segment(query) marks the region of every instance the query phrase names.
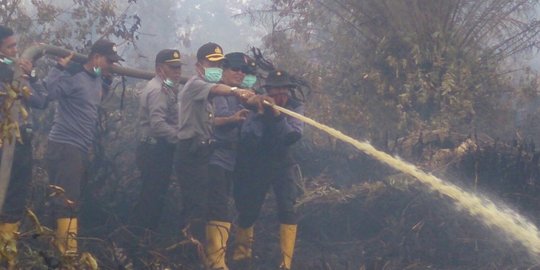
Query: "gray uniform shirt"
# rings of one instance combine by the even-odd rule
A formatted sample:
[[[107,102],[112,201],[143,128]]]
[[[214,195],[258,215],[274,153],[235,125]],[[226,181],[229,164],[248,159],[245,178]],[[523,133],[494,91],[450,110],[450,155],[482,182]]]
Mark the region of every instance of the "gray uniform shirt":
[[[171,143],[177,143],[179,139],[178,126],[178,109],[177,96],[178,90],[163,85],[162,79],[156,76],[152,80],[148,82],[146,86],[142,91],[139,98],[140,105],[139,110],[139,129],[142,140],[149,137],[158,138],[164,138]]]
[[[198,76],[193,76],[185,85],[178,96],[179,108],[179,139],[186,139],[196,138],[203,139],[210,139],[212,136],[213,108],[211,103],[208,98],[211,90],[216,84],[207,82],[203,80]]]
[[[49,140],[57,142],[70,144],[75,146],[88,153],[94,141],[97,130],[98,116],[98,108],[100,105],[102,93],[102,81],[100,77],[91,74],[84,69],[80,71],[72,73],[53,67],[44,81],[48,92],[48,96],[49,100],[57,100],[58,104],[55,114],[52,128],[49,134]]]

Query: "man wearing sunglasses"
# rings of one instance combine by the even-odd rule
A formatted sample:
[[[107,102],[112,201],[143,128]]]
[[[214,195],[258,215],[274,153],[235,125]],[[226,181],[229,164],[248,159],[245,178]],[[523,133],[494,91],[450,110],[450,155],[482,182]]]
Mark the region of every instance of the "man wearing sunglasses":
[[[252,256],[252,244],[254,237],[254,224],[259,214],[267,193],[271,187],[276,197],[278,219],[280,223],[280,246],[282,255],[280,269],[291,269],[291,265],[296,236],[296,214],[295,210],[296,194],[295,178],[299,175],[293,170],[298,167],[291,154],[290,147],[301,138],[303,130],[303,123],[295,118],[284,115],[268,106],[263,113],[250,112],[241,129],[240,147],[236,167],[237,174],[234,185],[234,194],[235,204],[239,214],[238,221],[238,228],[235,238],[235,246],[232,259],[238,263],[251,260]],[[290,90],[296,86],[287,72],[281,70],[277,70],[269,73],[264,85],[267,96],[267,101],[294,111],[298,113],[303,113],[303,104],[290,96]]]
[[[210,157],[209,166],[208,209],[208,221],[206,227],[206,237],[207,241],[206,252],[209,266],[213,269],[227,269],[225,261],[226,244],[229,236],[229,230],[231,226],[231,210],[233,174],[235,163],[241,124],[246,118],[248,111],[236,96],[215,96],[212,100],[215,112],[213,137],[215,141],[214,150]],[[242,52],[234,52],[225,55],[221,83],[233,87],[241,87],[249,67],[249,57]]]

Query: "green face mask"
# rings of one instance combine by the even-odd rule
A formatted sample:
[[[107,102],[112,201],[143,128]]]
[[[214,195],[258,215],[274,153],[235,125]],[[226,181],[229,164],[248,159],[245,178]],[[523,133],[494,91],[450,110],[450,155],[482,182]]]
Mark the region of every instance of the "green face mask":
[[[94,67],[93,69],[94,73],[99,77],[100,75],[101,77],[102,71],[100,67]]]
[[[221,68],[216,67],[212,67],[210,68],[206,68],[204,69],[205,73],[205,80],[212,83],[216,83],[220,81],[222,77],[223,69]]]
[[[257,77],[255,75],[247,74],[244,77],[243,82],[242,80],[241,87],[244,88],[252,88],[256,82],[257,81]]]
[[[0,58],[0,62],[5,63],[3,64],[9,65],[13,64],[14,61],[6,57],[2,58]]]

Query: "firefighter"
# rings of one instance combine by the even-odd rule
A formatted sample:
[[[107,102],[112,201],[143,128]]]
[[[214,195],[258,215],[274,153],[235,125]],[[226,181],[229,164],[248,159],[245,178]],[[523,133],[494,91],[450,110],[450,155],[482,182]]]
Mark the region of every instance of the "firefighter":
[[[210,268],[215,269],[227,269],[225,261],[226,245],[229,235],[229,229],[231,225],[231,212],[230,203],[232,199],[232,185],[234,177],[234,170],[241,124],[246,118],[248,111],[236,96],[215,96],[212,101],[215,111],[213,136],[215,140],[214,150],[210,157],[209,166],[208,211],[208,221],[206,227],[206,254]],[[225,55],[221,83],[233,87],[251,87],[252,83],[244,84],[244,78],[251,68],[248,56],[240,52],[235,52]]]
[[[259,214],[267,193],[272,187],[277,203],[277,212],[280,225],[280,245],[282,257],[279,269],[290,269],[295,245],[297,224],[295,211],[296,195],[296,178],[299,174],[295,172],[298,167],[291,154],[291,146],[301,138],[303,129],[303,122],[283,114],[268,106],[264,112],[250,112],[242,127],[241,132],[240,146],[236,165],[237,177],[234,184],[234,196],[235,204],[239,214],[238,221],[238,228],[235,239],[235,247],[233,253],[233,260],[238,262],[252,259],[252,244],[254,237],[254,224]],[[303,104],[290,96],[291,89],[297,86],[286,71],[277,70],[269,73],[264,85],[268,101],[299,113],[303,113]]]
[[[190,78],[178,95],[179,111],[179,140],[177,147],[175,166],[182,193],[182,226],[189,229],[195,239],[204,239],[207,211],[208,174],[209,158],[214,146],[213,132],[214,116],[214,108],[210,100],[216,96],[234,96],[243,102],[255,94],[250,91],[220,83],[223,71],[222,66],[225,58],[221,46],[215,43],[209,42],[200,47],[197,52],[196,75]],[[223,229],[229,230],[229,225]]]
[[[45,157],[47,163],[49,180],[51,184],[62,188],[64,192],[52,199],[53,215],[56,219],[56,246],[62,255],[70,256],[78,254],[76,235],[78,231],[78,221],[77,216],[80,205],[81,189],[86,180],[87,167],[89,163],[89,153],[94,142],[98,124],[98,111],[104,90],[102,77],[109,77],[112,64],[124,60],[118,55],[116,45],[110,41],[101,38],[93,44],[86,63],[75,68],[70,67],[71,54],[58,60],[58,64],[50,70],[44,82],[48,92],[48,100],[57,100],[58,104],[54,117],[54,122],[48,137],[48,144]]]

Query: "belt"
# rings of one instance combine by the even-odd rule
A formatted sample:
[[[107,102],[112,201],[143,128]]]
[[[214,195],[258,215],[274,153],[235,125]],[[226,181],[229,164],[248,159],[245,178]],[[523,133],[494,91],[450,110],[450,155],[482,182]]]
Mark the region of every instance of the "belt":
[[[195,143],[199,145],[211,145],[211,146],[216,144],[216,140],[214,139],[205,139],[193,138],[189,138],[187,139],[183,139],[178,142],[181,144],[188,144]]]

